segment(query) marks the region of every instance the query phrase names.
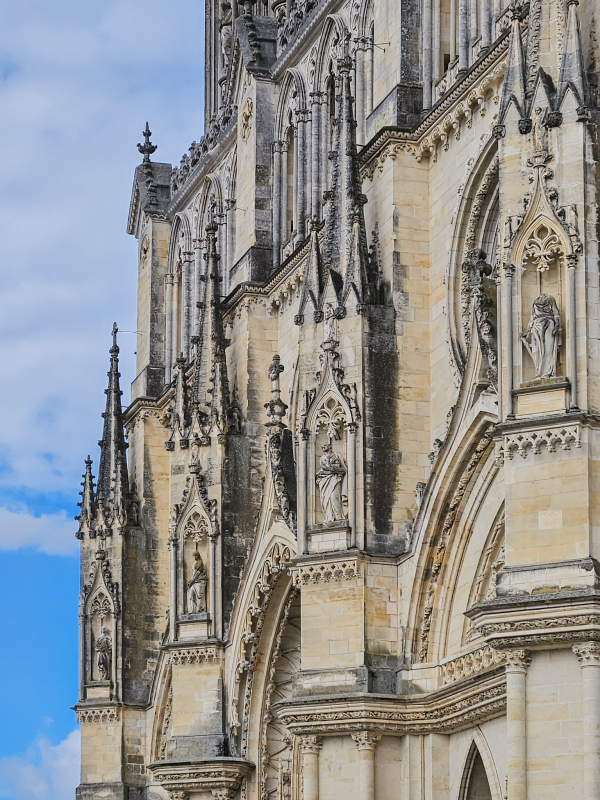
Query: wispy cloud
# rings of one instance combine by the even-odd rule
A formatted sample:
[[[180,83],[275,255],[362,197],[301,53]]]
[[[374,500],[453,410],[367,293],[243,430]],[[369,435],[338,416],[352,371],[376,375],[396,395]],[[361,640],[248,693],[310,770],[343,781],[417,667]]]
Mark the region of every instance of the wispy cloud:
[[[36,517],[26,511],[16,512],[0,507],[0,550],[17,550],[23,548],[32,548],[49,555],[75,555],[78,551],[78,543],[74,535],[78,524],[63,511],[53,514],[44,514]]]
[[[24,755],[7,757],[0,759],[0,796],[14,800],[72,800],[79,782],[80,760],[80,735],[78,730],[74,730],[59,744],[53,745],[43,737],[37,740]]]
[[[176,162],[192,141],[201,135],[201,4],[196,0],[109,0],[97,5],[78,1],[4,0],[0,33],[0,101],[4,123],[0,128],[0,217],[3,222],[3,248],[0,263],[0,416],[0,490],[61,494],[74,500],[84,458],[99,437],[111,326],[115,318],[123,329],[135,330],[136,243],[125,231],[133,170],[140,159],[135,147],[147,118],[152,126],[160,160]],[[135,334],[121,336],[124,389],[134,376]]]

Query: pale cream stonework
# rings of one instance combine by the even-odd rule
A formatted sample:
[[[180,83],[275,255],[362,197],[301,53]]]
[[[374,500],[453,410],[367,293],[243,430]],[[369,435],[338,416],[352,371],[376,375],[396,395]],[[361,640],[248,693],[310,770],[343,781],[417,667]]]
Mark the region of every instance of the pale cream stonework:
[[[137,373],[128,410],[121,409],[115,330],[97,481],[87,461],[79,527],[82,555],[80,702],[75,706],[82,728],[82,775],[77,797],[134,800],[563,800],[600,800],[600,343],[597,240],[598,0],[536,0],[508,5],[502,0],[229,0],[206,3],[206,133],[175,168],[156,160],[148,129],[135,176],[128,230],[139,242]],[[535,347],[543,350],[552,377],[536,378],[531,307],[540,294],[553,297],[561,323],[541,322]],[[188,598],[199,553],[206,589],[200,612]]]

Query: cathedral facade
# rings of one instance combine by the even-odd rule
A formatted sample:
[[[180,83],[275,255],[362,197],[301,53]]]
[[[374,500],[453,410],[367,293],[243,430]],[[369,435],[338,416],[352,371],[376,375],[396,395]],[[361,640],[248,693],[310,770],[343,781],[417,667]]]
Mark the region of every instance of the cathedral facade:
[[[139,241],[137,372],[128,409],[122,407],[115,325],[99,461],[86,460],[78,534],[81,544],[80,648],[81,800],[520,800],[600,800],[600,316],[597,201],[599,180],[598,0],[271,0],[206,0],[206,131],[176,167],[158,160],[147,125],[134,180],[127,231]]]

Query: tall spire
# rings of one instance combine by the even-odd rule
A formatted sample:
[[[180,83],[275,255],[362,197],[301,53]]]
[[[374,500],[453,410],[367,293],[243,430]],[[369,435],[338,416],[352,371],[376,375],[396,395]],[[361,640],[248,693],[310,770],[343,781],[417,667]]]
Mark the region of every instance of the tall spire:
[[[331,163],[331,190],[326,193],[325,228],[323,259],[326,270],[331,270],[340,306],[344,306],[351,288],[355,290],[359,305],[369,301],[369,288],[367,274],[368,257],[363,209],[366,199],[361,187],[356,140],[356,124],[353,111],[354,100],[351,91],[351,72],[353,63],[348,53],[348,41],[344,45],[345,55],[337,61],[338,75],[336,81],[336,113],[333,150],[330,155]]]
[[[114,322],[112,333],[113,343],[109,353],[111,357],[108,387],[105,391],[106,397],[106,408],[103,414],[104,421],[103,436],[99,443],[101,451],[98,473],[97,498],[106,519],[112,517],[111,506],[115,490],[120,491],[114,483],[118,478],[126,488],[128,484],[125,454],[127,447],[125,441],[121,400],[122,393],[119,382],[119,348],[117,344],[117,326]],[[122,456],[122,464],[118,465]]]

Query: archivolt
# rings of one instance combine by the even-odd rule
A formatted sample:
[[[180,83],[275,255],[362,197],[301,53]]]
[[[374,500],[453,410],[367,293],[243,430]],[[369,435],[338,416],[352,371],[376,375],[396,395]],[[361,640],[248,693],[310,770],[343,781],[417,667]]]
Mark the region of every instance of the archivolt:
[[[495,257],[493,250],[496,246],[498,223],[498,172],[499,166],[496,141],[492,139],[486,146],[472,168],[459,192],[460,199],[455,221],[446,280],[450,347],[453,360],[461,375],[464,371],[469,343],[470,300],[462,268],[468,252],[474,248],[484,249],[490,264]]]

